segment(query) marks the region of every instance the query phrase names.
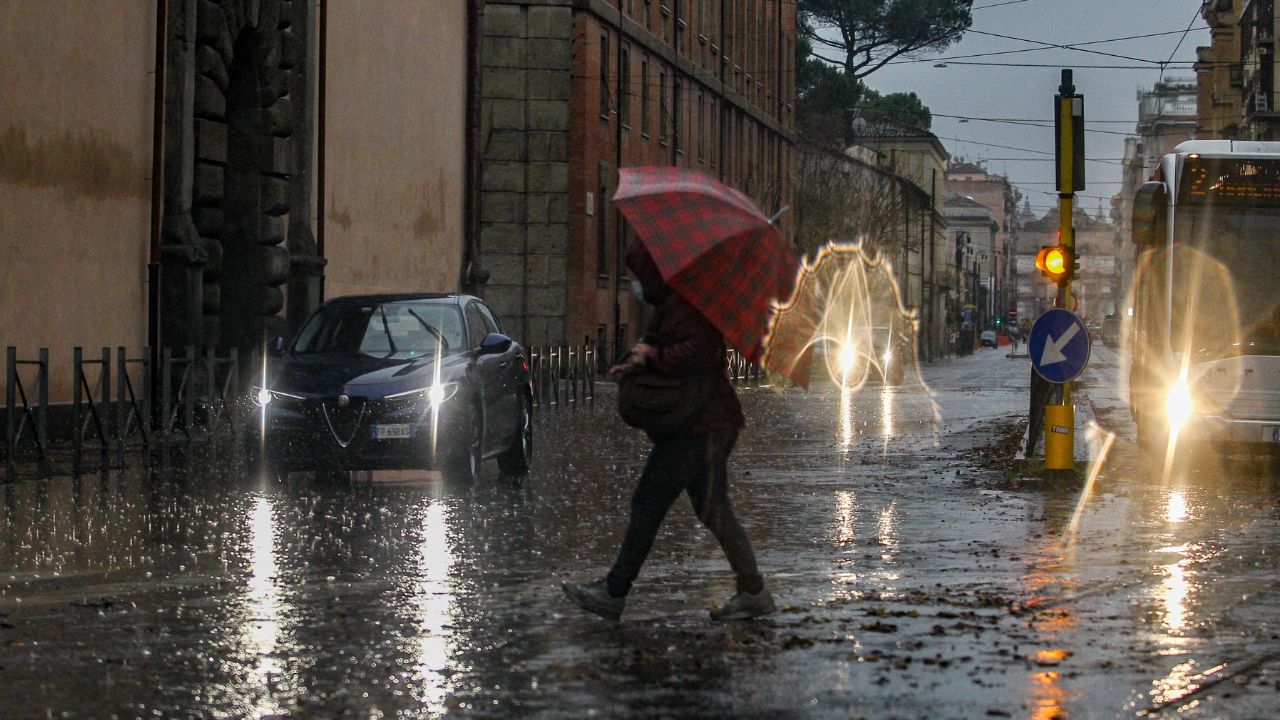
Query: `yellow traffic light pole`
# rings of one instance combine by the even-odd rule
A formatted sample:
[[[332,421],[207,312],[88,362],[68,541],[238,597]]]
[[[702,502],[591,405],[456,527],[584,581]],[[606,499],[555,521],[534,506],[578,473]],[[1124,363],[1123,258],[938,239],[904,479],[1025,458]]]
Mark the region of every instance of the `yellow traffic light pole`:
[[[1083,149],[1082,144],[1083,96],[1075,94],[1071,70],[1063,70],[1059,93],[1055,98],[1057,141],[1057,161],[1060,220],[1059,242],[1065,267],[1058,281],[1058,306],[1070,310],[1071,284],[1075,260],[1075,249],[1073,221],[1074,194],[1077,186],[1083,187]],[[1071,404],[1071,383],[1062,383],[1062,395],[1060,405],[1046,405],[1044,416],[1045,444],[1045,468],[1053,470],[1074,469],[1074,408]]]

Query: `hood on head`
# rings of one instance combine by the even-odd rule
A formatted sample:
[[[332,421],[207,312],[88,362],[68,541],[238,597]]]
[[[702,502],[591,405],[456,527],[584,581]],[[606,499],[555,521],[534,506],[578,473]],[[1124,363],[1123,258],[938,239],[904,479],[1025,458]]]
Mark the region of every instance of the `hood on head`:
[[[671,293],[670,288],[663,279],[656,263],[649,252],[640,241],[636,240],[631,243],[626,253],[625,263],[642,286],[645,301],[655,305],[661,304]]]

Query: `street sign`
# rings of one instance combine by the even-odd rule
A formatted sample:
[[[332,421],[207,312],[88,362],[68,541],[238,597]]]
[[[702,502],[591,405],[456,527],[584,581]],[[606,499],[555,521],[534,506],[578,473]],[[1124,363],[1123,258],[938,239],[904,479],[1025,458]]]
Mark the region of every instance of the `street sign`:
[[[1074,313],[1062,308],[1053,308],[1041,315],[1032,327],[1028,343],[1028,349],[1035,371],[1046,380],[1053,383],[1067,383],[1077,378],[1089,362],[1091,343],[1087,329],[1082,319]]]

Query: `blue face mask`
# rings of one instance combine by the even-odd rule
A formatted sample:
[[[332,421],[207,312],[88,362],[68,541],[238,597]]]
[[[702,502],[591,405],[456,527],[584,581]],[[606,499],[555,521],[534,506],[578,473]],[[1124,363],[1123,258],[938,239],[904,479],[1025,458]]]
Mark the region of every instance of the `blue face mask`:
[[[644,301],[643,287],[639,280],[632,279],[631,284],[632,292],[637,299]]]

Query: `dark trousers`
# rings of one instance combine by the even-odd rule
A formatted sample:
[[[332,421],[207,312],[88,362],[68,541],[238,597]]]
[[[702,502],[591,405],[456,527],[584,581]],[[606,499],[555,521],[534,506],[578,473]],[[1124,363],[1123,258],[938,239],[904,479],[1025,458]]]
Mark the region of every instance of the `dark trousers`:
[[[658,530],[668,510],[682,492],[688,492],[695,512],[703,524],[715,535],[736,576],[738,590],[757,594],[764,588],[749,540],[734,514],[728,496],[727,479],[727,459],[738,437],[735,430],[721,433],[657,438],[632,499],[629,525],[617,559],[607,577],[609,593],[616,597],[626,595],[651,549]]]

